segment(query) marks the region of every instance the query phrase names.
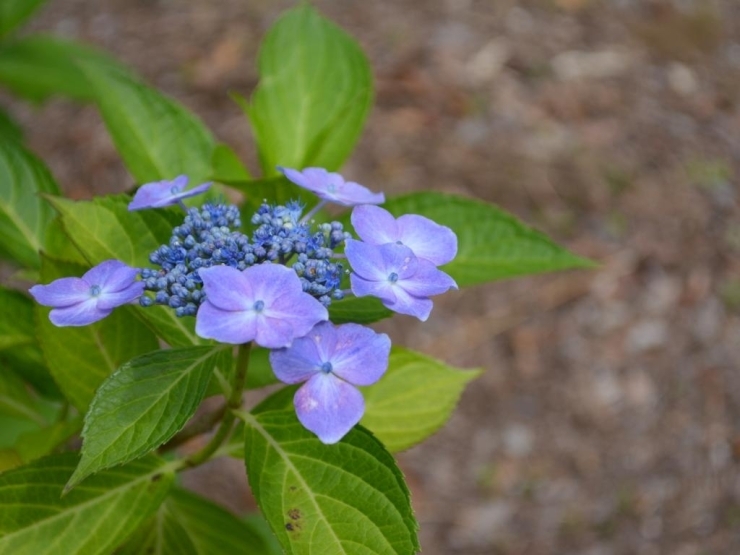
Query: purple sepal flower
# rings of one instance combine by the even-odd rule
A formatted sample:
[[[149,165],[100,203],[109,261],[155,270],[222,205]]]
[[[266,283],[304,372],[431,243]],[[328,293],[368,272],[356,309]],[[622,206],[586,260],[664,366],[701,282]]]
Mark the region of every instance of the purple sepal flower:
[[[205,183],[192,188],[192,189],[185,191],[188,181],[188,177],[184,174],[170,181],[166,180],[142,185],[136,192],[133,199],[128,206],[128,210],[131,211],[152,208],[160,208],[180,203],[183,199],[195,196],[208,190],[212,183]]]
[[[53,307],[49,315],[51,322],[57,326],[84,326],[102,319],[109,315],[113,308],[132,302],[143,294],[144,283],[136,280],[139,271],[117,260],[108,260],[92,268],[80,278],[70,277],[58,279],[47,285],[36,285],[28,290],[39,304]]]
[[[223,265],[198,270],[206,297],[205,302],[199,307],[196,317],[196,333],[203,338],[213,339],[226,343],[241,344],[253,341],[266,348],[279,348],[289,346],[295,338],[305,335],[316,323],[328,319],[327,309],[317,300],[303,291],[300,280],[293,270],[282,265],[266,263],[247,268],[243,271]]]
[[[433,263],[416,257],[408,246],[392,243],[377,246],[354,240],[347,240],[345,252],[353,270],[350,279],[352,292],[359,297],[371,295],[378,297],[387,308],[396,312],[414,316],[423,321],[428,318],[433,306],[430,296],[441,294],[452,288],[457,289],[457,285],[451,277],[437,268]]]
[[[305,383],[295,394],[294,403],[298,418],[305,428],[316,434],[324,444],[335,444],[358,423],[364,414],[364,398],[354,385],[365,386],[377,382],[387,369],[391,343],[389,337],[357,324],[347,324],[335,327],[330,322],[322,322],[314,327],[306,336],[295,340],[290,348],[271,351],[270,363],[278,379],[288,384]]]
[[[281,172],[293,183],[314,193],[323,200],[346,206],[352,206],[364,204],[380,204],[384,202],[385,198],[383,193],[374,193],[365,187],[355,182],[346,182],[340,174],[329,172],[322,168],[306,168],[301,171],[289,168],[277,167]]]
[[[455,233],[448,227],[440,225],[428,218],[418,215],[411,214],[403,215],[396,219],[390,212],[377,206],[363,205],[353,209],[351,216],[351,221],[357,234],[364,242],[375,245],[380,245],[388,243],[400,243],[410,248],[417,258],[427,260],[438,266],[445,264],[453,260],[457,253],[457,238]]]

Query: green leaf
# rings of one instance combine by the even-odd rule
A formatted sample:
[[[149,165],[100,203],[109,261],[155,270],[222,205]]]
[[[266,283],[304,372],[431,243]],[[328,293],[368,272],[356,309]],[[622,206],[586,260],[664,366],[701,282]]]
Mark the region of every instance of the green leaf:
[[[96,323],[81,327],[56,327],[47,319],[50,309],[37,304],[36,309],[37,333],[49,370],[62,391],[72,404],[82,412],[86,410],[96,390],[105,379],[124,362],[138,355],[158,349],[158,343],[154,335],[133,316],[134,308],[126,306],[115,309],[111,315]],[[73,264],[60,262],[44,257],[40,276],[43,283],[49,283],[61,277],[81,275],[86,269]]]
[[[216,142],[200,119],[176,101],[147,86],[136,79],[128,72],[100,64],[86,63],[82,67],[96,94],[96,101],[103,119],[116,147],[130,172],[139,183],[173,179],[182,174],[189,176],[191,183],[196,185],[206,180],[211,174],[211,157]]]
[[[19,142],[23,140],[23,132],[19,125],[14,121],[6,111],[0,109],[0,139],[17,141]]]
[[[185,555],[269,555],[270,553],[258,531],[219,506],[191,492],[177,488],[172,491],[151,521],[136,534],[119,555],[139,555],[149,553]]]
[[[34,303],[29,297],[19,292],[0,287],[0,305],[2,309],[0,313],[0,350],[5,350],[20,345],[26,345],[35,343],[35,334],[33,322],[33,311]]]
[[[408,554],[418,552],[417,525],[412,512],[408,490],[393,458],[369,432],[360,427],[353,429],[339,444],[325,445],[300,425],[293,410],[266,412],[255,416],[247,413],[239,413],[245,424],[245,459],[250,485],[263,513],[287,554],[311,555]]]
[[[149,254],[160,246],[169,242],[173,227],[182,223],[182,216],[173,210],[148,210],[129,212],[127,208],[130,197],[122,196],[99,197],[92,201],[73,201],[58,197],[47,199],[60,214],[64,231],[91,265],[110,259],[118,259],[134,267],[147,267]],[[205,343],[194,333],[194,318],[177,318],[173,310],[163,306],[154,306],[136,311],[136,316],[142,320],[171,346],[189,346]]]
[[[269,356],[270,350],[262,347],[254,346],[250,349],[249,369],[247,374],[246,389],[258,389],[278,382],[269,361]]]
[[[372,431],[391,452],[401,451],[424,440],[442,427],[449,418],[456,405],[465,386],[480,374],[480,370],[462,370],[454,368],[434,359],[406,349],[392,348],[388,371],[376,384],[362,389],[367,409],[361,423]]]
[[[195,347],[156,351],[129,361],[108,378],[98,389],[87,413],[82,433],[83,443],[80,463],[66,486],[67,491],[91,474],[103,469],[130,461],[146,454],[163,444],[182,428],[201,403],[216,365],[226,350],[221,347]]]
[[[458,196],[434,192],[419,192],[391,199],[382,206],[396,216],[407,214],[420,214],[454,230],[458,238],[458,254],[452,262],[444,266],[443,270],[451,275],[461,287],[518,276],[568,269],[594,267],[593,262],[575,255],[554,243],[543,234],[527,226],[510,214],[490,204]]]
[[[0,375],[0,413],[9,416],[19,417],[41,425],[45,424],[45,420],[41,414],[36,410],[34,400],[26,388],[24,383],[12,373],[3,371]]]
[[[72,420],[57,422],[47,427],[22,433],[19,437],[15,444],[15,449],[24,463],[28,463],[51,453],[66,442],[73,436],[79,432],[82,426],[82,417],[77,417]]]
[[[252,97],[248,112],[259,151],[262,168],[266,176],[277,175],[276,165],[300,169],[309,166],[318,166],[333,170],[338,169],[351,152],[359,136],[372,103],[372,75],[367,59],[354,39],[305,4],[285,13],[268,32],[261,45],[258,63],[260,81]]]
[[[0,82],[17,95],[34,102],[41,102],[53,95],[63,95],[76,100],[91,101],[95,99],[94,91],[78,66],[81,62],[94,62],[100,66],[113,67],[123,71],[122,66],[112,58],[102,52],[83,44],[50,36],[40,35],[32,35],[0,45]]]
[[[25,381],[33,386],[36,391],[47,398],[61,400],[63,397],[52,377],[46,365],[39,342],[33,344],[16,346],[0,352],[0,363],[3,371],[13,372]],[[34,311],[34,318],[31,322],[35,322],[35,308]]]
[[[53,211],[38,193],[59,194],[59,189],[52,176],[42,162],[25,149],[15,140],[0,141],[0,236],[4,239],[0,244],[0,256],[11,259],[23,266],[38,268],[39,264],[38,252],[43,246],[43,240],[47,225],[55,215]]]
[[[6,35],[18,27],[36,11],[47,0],[3,0],[0,4],[0,37]]]
[[[91,478],[86,486],[61,497],[65,482],[76,465],[77,457],[73,453],[48,457],[0,475],[0,553],[18,555],[108,555],[158,508],[171,486],[173,480],[172,465],[167,465],[155,457],[150,457],[111,471],[104,472]]]
[[[226,184],[234,182],[244,182],[250,180],[251,176],[234,151],[227,144],[217,144],[213,152],[211,161],[212,169],[212,174],[211,178],[215,181]]]
[[[334,301],[329,307],[329,313],[330,319],[333,323],[338,324],[353,322],[363,324],[369,324],[392,316],[393,312],[386,308],[379,299],[372,297],[349,297],[340,301]]]

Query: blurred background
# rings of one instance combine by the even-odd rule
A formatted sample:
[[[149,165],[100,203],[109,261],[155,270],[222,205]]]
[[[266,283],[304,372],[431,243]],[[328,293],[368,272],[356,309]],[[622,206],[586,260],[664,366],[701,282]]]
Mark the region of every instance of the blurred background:
[[[359,147],[342,173],[388,195],[421,188],[454,192],[496,203],[580,254],[602,262],[596,271],[563,273],[472,288],[440,299],[430,320],[423,325],[407,317],[378,326],[395,340],[462,367],[485,367],[485,373],[466,391],[452,421],[431,440],[401,455],[400,463],[410,482],[425,555],[552,555],[706,555],[740,553],[740,204],[737,177],[740,166],[740,2],[733,0],[404,0],[312,2],[362,44],[376,73],[377,100]],[[256,84],[255,58],[260,37],[281,11],[295,2],[256,0],[51,0],[27,27],[89,42],[109,51],[154,84],[192,109],[256,171],[255,153],[247,122],[227,91],[248,94]],[[0,93],[0,99],[27,130],[28,145],[48,163],[63,188],[77,199],[133,186],[94,108],[56,100],[36,109]],[[238,460],[190,474],[188,484],[238,512],[253,507]]]

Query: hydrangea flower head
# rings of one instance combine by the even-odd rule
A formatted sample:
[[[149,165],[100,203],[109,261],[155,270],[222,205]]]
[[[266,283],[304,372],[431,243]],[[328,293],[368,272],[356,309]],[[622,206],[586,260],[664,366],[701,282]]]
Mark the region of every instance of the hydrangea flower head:
[[[145,284],[136,280],[139,270],[130,267],[118,260],[108,260],[92,268],[80,278],[72,277],[61,278],[47,285],[35,285],[29,291],[38,303],[47,306],[53,307],[49,315],[51,322],[57,326],[84,326],[102,319],[109,315],[114,308],[133,301],[142,295]]]
[[[351,215],[351,221],[357,234],[361,240],[369,244],[378,245],[389,243],[399,243],[409,247],[417,258],[430,261],[437,266],[443,265],[453,260],[457,253],[457,236],[449,227],[443,226],[423,216],[412,214],[402,215],[397,219],[388,211],[380,207],[369,205],[362,205],[354,208]]]
[[[427,260],[417,258],[408,246],[395,243],[390,243],[378,246],[354,240],[348,240],[345,252],[353,270],[350,279],[352,292],[359,297],[368,295],[378,297],[387,308],[396,312],[414,316],[424,322],[428,317],[434,305],[429,297],[443,293],[452,288],[457,289],[457,285],[452,278]]]
[[[384,202],[385,198],[383,193],[374,193],[365,187],[355,182],[346,182],[340,174],[331,172],[321,168],[308,167],[301,171],[293,169],[278,167],[281,172],[293,183],[316,194],[323,200],[346,206],[352,206],[364,204],[380,204]]]
[[[227,266],[221,265],[199,270],[206,299],[199,307],[196,317],[196,333],[203,338],[213,339],[226,343],[241,344],[253,341],[266,348],[279,348],[289,346],[295,338],[303,336],[317,323],[328,319],[328,311],[317,299],[304,292],[299,278],[291,268],[277,264],[265,263],[250,267],[243,271]]]
[[[362,417],[365,408],[363,396],[354,386],[366,386],[377,382],[387,369],[391,343],[389,337],[357,324],[347,324],[335,327],[330,322],[322,322],[317,325],[304,337],[295,340],[291,347],[273,351],[270,355],[271,365],[278,379],[288,384],[305,383],[295,394],[294,403],[299,420],[308,429],[317,435],[324,444],[337,443]]]
[[[210,187],[211,183],[204,183],[186,191],[185,189],[188,183],[188,177],[183,174],[172,180],[165,180],[142,185],[136,192],[132,201],[128,206],[129,211],[153,208],[159,208],[181,203],[183,199],[195,196],[204,192]]]

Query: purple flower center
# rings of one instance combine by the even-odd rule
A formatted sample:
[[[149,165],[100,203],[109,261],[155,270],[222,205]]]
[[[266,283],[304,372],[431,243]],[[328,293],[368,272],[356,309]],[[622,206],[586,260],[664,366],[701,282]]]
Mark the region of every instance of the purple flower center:
[[[98,285],[92,285],[90,288],[90,294],[92,297],[96,297],[100,295],[101,291],[101,287]]]
[[[181,187],[180,187],[176,185],[171,187],[170,192],[173,194],[177,194],[181,192]]]
[[[330,182],[327,186],[327,191],[331,193],[335,193],[337,189],[336,185],[335,184]]]
[[[321,371],[327,374],[331,373],[333,369],[331,362],[325,362],[320,366]]]
[[[392,283],[396,283],[398,280],[398,274],[394,272],[391,272],[388,277],[388,281]]]
[[[254,311],[259,313],[263,311],[265,305],[264,301],[260,300],[259,300],[254,303],[253,307]]]

